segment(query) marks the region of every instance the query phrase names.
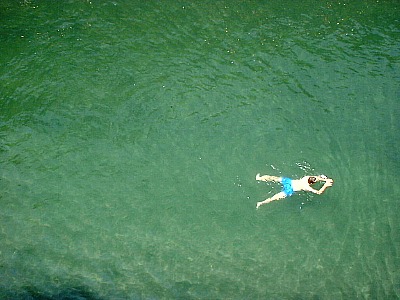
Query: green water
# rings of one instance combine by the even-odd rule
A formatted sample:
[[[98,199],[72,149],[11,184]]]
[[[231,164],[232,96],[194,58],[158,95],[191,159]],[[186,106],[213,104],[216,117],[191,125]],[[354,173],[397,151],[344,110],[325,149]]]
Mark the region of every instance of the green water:
[[[400,297],[399,152],[400,6],[397,1],[212,1],[17,1],[5,0],[0,6],[0,299],[396,299]],[[255,204],[279,191],[279,185],[255,182],[256,173],[294,177],[322,173],[332,177],[336,183],[321,196],[300,193],[256,210]]]

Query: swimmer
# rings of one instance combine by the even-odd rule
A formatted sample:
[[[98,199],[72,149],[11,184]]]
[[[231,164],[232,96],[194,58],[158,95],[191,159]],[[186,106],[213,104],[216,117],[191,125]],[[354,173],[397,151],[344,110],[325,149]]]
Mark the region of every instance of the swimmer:
[[[277,200],[283,199],[294,194],[294,192],[303,191],[311,192],[317,194],[321,194],[329,187],[333,186],[333,180],[329,178],[324,175],[314,176],[305,176],[300,179],[295,180],[285,177],[279,177],[266,175],[262,176],[259,174],[256,175],[256,180],[260,181],[273,182],[280,182],[283,186],[283,190],[271,197],[263,201],[257,203],[256,208],[258,209],[261,205]],[[311,185],[319,181],[325,182],[321,189],[317,190],[311,187]]]

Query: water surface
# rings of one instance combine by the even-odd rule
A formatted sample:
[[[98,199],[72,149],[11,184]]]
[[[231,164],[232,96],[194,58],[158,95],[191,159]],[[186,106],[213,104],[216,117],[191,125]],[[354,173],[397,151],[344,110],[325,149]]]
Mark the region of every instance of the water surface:
[[[3,1],[1,5],[0,176],[0,296],[7,299],[82,297],[90,299],[219,299],[311,298],[334,299],[394,299],[400,296],[398,187],[396,179],[399,174],[399,6],[396,1],[330,2],[317,4],[313,1],[248,1],[158,2],[122,1],[104,2],[71,0],[58,3],[51,1]],[[287,199],[255,209],[255,204],[279,191],[279,185],[255,182],[256,173],[294,177],[323,173],[335,179],[335,185],[320,196],[299,193]]]

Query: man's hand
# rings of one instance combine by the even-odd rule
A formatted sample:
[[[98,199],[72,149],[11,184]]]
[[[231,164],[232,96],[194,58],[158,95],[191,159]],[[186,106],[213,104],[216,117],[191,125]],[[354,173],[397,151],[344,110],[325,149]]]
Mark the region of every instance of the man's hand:
[[[327,178],[325,184],[329,187],[331,187],[333,184],[333,179],[328,178],[328,180]]]

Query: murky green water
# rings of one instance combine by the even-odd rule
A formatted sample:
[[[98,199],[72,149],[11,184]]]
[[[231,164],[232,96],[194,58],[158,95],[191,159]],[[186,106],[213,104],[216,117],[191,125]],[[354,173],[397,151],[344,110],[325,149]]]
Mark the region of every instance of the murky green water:
[[[400,295],[399,168],[399,102],[400,6],[397,1],[322,2],[308,1],[156,1],[7,1],[0,3],[0,295],[2,299],[314,299],[397,299]],[[259,173],[295,177],[323,173],[334,178],[336,184],[320,196],[301,194],[255,209],[256,203],[278,191],[280,186],[255,182],[255,174]]]

